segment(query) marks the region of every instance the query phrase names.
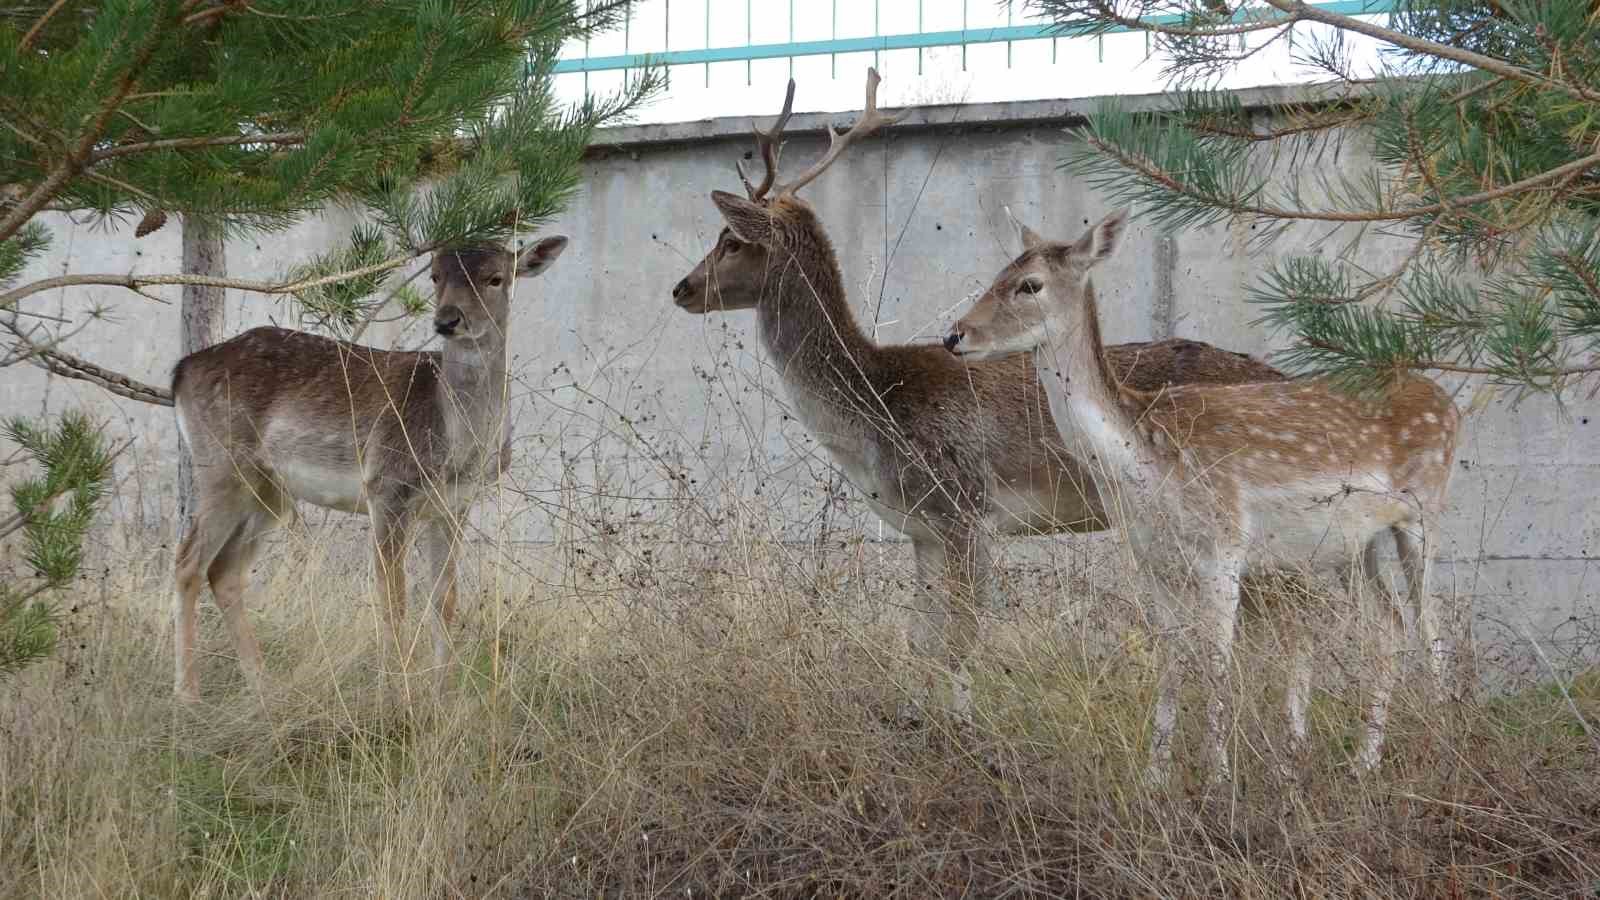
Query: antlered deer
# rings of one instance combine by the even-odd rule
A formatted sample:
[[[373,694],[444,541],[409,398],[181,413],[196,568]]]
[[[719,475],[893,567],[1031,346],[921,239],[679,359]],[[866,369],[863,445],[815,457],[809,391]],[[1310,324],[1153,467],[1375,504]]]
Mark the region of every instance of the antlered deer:
[[[716,190],[710,196],[727,223],[710,253],[672,290],[676,305],[690,313],[755,308],[763,344],[784,379],[798,417],[887,524],[911,538],[921,585],[943,584],[935,610],[919,619],[912,639],[917,649],[947,666],[955,677],[953,702],[959,713],[967,704],[964,663],[977,632],[976,607],[983,602],[989,571],[987,528],[1018,535],[1105,528],[1101,499],[1082,464],[1066,452],[1043,400],[1034,369],[1026,357],[968,365],[935,345],[879,346],[860,329],[851,310],[832,244],[816,214],[796,193],[855,144],[893,120],[876,109],[877,72],[868,70],[865,111],[847,133],[830,133],[830,150],[793,181],[776,188],[780,136],[791,113],[795,86],[791,79],[782,113],[771,130],[756,135],[766,173],[760,184],[752,184],[739,168],[749,199]],[[1110,360],[1120,377],[1145,390],[1173,382],[1227,382],[1282,378],[1276,370],[1249,358],[1190,340],[1111,347]]]
[[[295,500],[372,517],[378,597],[388,622],[390,648],[400,650],[399,623],[406,605],[404,562],[412,531],[423,525],[432,571],[429,618],[437,665],[448,657],[447,626],[453,616],[460,521],[479,492],[497,480],[509,462],[506,343],[513,281],[544,272],[565,249],[567,238],[551,236],[516,254],[498,247],[436,252],[430,267],[437,303],[432,325],[443,341],[442,351],[385,351],[282,328],[257,328],[181,359],[174,370],[173,391],[180,430],[194,457],[197,499],[195,522],[177,552],[175,625],[176,691],[184,699],[198,699],[199,681],[193,662],[197,603],[204,579],[209,583],[236,645],[241,667],[254,687],[261,685],[261,655],[242,602],[248,570],[265,534],[294,515]]]
[[[1394,534],[1435,678],[1443,674],[1436,605],[1427,592],[1428,535],[1445,503],[1460,417],[1448,394],[1427,378],[1404,376],[1376,403],[1363,403],[1318,380],[1178,385],[1154,391],[1120,383],[1101,339],[1091,269],[1112,254],[1124,229],[1125,212],[1116,212],[1091,228],[1075,243],[1051,243],[1023,227],[1024,249],[949,333],[945,346],[970,361],[1031,350],[1063,442],[1096,465],[1112,523],[1121,526],[1159,601],[1156,618],[1163,631],[1192,629],[1187,645],[1205,667],[1212,693],[1207,712],[1207,747],[1214,756],[1213,777],[1226,777],[1224,682],[1230,662],[1241,578],[1249,568],[1333,569],[1343,574],[1359,569],[1353,588],[1376,604],[1379,658],[1358,765],[1370,768],[1380,760],[1402,617],[1395,598],[1379,581],[1374,539],[1386,530]],[[1180,681],[1173,658],[1160,675],[1150,773],[1157,780],[1168,776]],[[1310,658],[1300,645],[1286,698],[1295,739],[1304,742]]]

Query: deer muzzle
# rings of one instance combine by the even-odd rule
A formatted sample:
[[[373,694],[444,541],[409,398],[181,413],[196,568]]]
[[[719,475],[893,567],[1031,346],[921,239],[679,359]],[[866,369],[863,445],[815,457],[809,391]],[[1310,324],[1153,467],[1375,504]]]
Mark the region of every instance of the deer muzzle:
[[[444,337],[451,337],[457,334],[463,322],[463,316],[461,310],[452,304],[438,308],[434,318],[434,328],[437,334]]]

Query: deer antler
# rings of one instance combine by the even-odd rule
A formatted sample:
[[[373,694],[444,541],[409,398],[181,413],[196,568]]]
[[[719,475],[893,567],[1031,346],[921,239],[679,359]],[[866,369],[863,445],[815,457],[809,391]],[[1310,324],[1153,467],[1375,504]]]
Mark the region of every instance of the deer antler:
[[[735,163],[749,198],[753,203],[762,200],[774,183],[777,173],[782,133],[791,115],[796,85],[792,77],[788,83],[786,97],[781,114],[770,130],[764,132],[752,125],[765,167],[766,174],[759,186],[754,186],[748,178],[741,160]]]
[[[828,127],[830,146],[826,154],[792,182],[779,188],[779,195],[792,195],[817,177],[825,170],[854,143],[883,127],[894,124],[904,118],[906,111],[892,116],[883,115],[877,110],[876,95],[881,78],[875,68],[868,68],[865,107],[860,119],[846,132],[841,134]]]

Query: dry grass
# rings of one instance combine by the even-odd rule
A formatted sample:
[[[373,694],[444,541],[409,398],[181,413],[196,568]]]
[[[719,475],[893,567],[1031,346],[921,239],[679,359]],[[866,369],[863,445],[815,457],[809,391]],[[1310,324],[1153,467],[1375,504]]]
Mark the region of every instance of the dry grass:
[[[1112,614],[1066,624],[1028,604],[995,613],[984,640],[974,724],[896,718],[916,664],[900,654],[890,587],[868,585],[851,565],[796,558],[794,549],[751,539],[691,577],[592,576],[550,587],[523,570],[487,573],[443,703],[421,691],[408,701],[379,675],[368,579],[294,544],[259,566],[253,606],[275,681],[265,699],[245,693],[232,660],[221,652],[204,662],[205,703],[189,709],[172,702],[164,560],[152,553],[146,575],[115,575],[69,617],[61,654],[0,691],[0,897],[698,897],[1600,897],[1600,761],[1559,692],[1544,687],[1434,708],[1407,692],[1395,717],[1389,761],[1362,778],[1345,770],[1359,699],[1330,678],[1316,704],[1315,746],[1284,775],[1271,629],[1253,628],[1240,679],[1235,782],[1227,793],[1203,793],[1194,772],[1170,791],[1139,788],[1151,677],[1140,645]],[[1574,683],[1579,710],[1600,721],[1600,676]],[[221,651],[227,640],[209,606],[203,646]]]

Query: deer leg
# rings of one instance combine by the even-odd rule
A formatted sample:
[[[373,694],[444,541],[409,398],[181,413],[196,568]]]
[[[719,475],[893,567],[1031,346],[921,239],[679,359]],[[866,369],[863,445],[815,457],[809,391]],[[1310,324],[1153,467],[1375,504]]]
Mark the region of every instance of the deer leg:
[[[1376,542],[1370,541],[1363,547],[1360,560],[1361,576],[1358,585],[1361,601],[1368,611],[1374,657],[1374,674],[1372,690],[1366,714],[1364,742],[1357,763],[1361,770],[1370,770],[1380,762],[1391,696],[1396,674],[1395,654],[1404,636],[1404,621],[1397,597],[1382,580],[1378,565]]]
[[[967,657],[976,639],[977,625],[976,605],[987,587],[988,568],[987,549],[982,535],[975,528],[959,527],[913,537],[917,565],[921,608],[915,613],[909,636],[910,649],[943,670],[938,679],[948,682],[949,696],[944,705],[959,718],[970,716],[971,696],[970,676],[966,668]]]
[[[1182,679],[1180,668],[1184,661],[1178,629],[1180,593],[1166,580],[1147,567],[1140,566],[1152,603],[1148,604],[1150,640],[1156,649],[1157,680],[1155,708],[1145,780],[1150,786],[1158,786],[1166,783],[1170,777]]]
[[[946,550],[944,541],[932,533],[920,532],[912,535],[916,581],[911,618],[905,633],[906,651],[918,660],[913,664],[919,667],[922,660],[937,659],[943,625],[943,612],[949,587],[946,583]],[[932,680],[917,676],[917,686],[912,689],[912,707],[932,700],[934,693]],[[920,714],[913,708],[902,709],[902,717],[918,718]]]
[[[1440,698],[1448,695],[1445,676],[1446,648],[1440,632],[1439,605],[1428,589],[1431,565],[1426,526],[1421,525],[1415,536],[1398,526],[1392,530],[1399,558],[1406,577],[1408,598],[1434,689]]]
[[[234,534],[248,518],[243,502],[230,485],[200,491],[201,498],[191,530],[183,539],[176,554],[174,622],[175,666],[175,693],[183,701],[199,700],[199,680],[193,657],[197,638],[198,601],[205,582],[205,575]]]
[[[425,534],[428,555],[433,575],[429,606],[435,665],[442,671],[449,659],[450,647],[448,629],[453,619],[456,599],[457,561],[459,546],[459,534],[454,516],[440,515],[429,520]]]
[[[1232,651],[1237,621],[1242,558],[1235,553],[1223,552],[1210,559],[1197,559],[1197,586],[1200,597],[1200,632],[1197,636],[1207,677],[1208,702],[1206,714],[1207,745],[1213,759],[1210,779],[1216,784],[1230,778],[1230,764],[1226,743],[1230,728]]]
[[[978,610],[987,600],[991,568],[986,537],[977,526],[962,530],[945,548],[945,562],[950,590],[944,628],[942,661],[950,673],[952,710],[961,719],[970,719],[972,702],[972,680],[967,664],[978,635]]]
[[[207,573],[215,601],[223,613],[225,622],[233,638],[240,666],[251,689],[259,694],[262,690],[264,669],[261,652],[243,602],[244,591],[248,581],[249,569],[259,551],[263,534],[270,520],[266,515],[258,513],[239,526],[208,568]]]
[[[387,650],[395,655],[405,669],[409,669],[409,642],[403,640],[401,632],[407,600],[406,591],[405,558],[412,528],[412,513],[399,498],[378,499],[369,493],[369,511],[373,522],[374,540],[374,565],[378,602],[386,623],[385,635]]]
[[[1285,689],[1285,710],[1290,729],[1291,749],[1298,754],[1305,747],[1309,734],[1308,711],[1312,680],[1311,651],[1312,635],[1300,621],[1287,621],[1282,625],[1289,662],[1288,680]]]

